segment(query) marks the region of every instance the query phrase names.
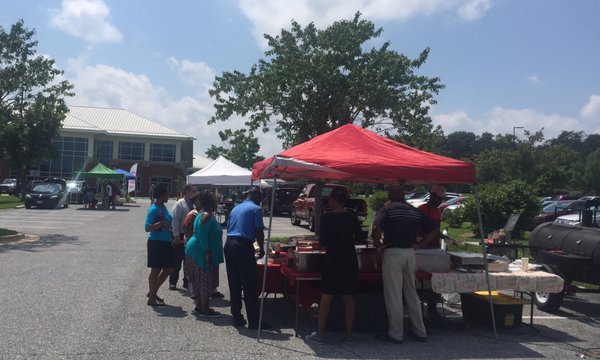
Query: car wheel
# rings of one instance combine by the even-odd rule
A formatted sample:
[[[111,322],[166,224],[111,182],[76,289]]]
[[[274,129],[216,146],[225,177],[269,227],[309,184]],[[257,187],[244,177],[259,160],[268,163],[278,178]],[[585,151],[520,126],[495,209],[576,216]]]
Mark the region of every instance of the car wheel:
[[[315,222],[314,213],[311,211],[309,214],[308,224],[310,232],[311,231],[315,231]]]
[[[536,292],[534,299],[536,305],[538,309],[542,311],[551,313],[557,311],[560,307],[562,303],[565,293],[564,287],[560,293],[554,293]],[[544,265],[544,269],[548,272],[555,274],[562,277],[560,273],[559,273],[549,266]],[[569,283],[565,278],[565,284]]]
[[[293,210],[292,209],[290,218],[292,226],[299,226],[301,222],[297,217],[296,214],[295,210]]]
[[[31,205],[27,204],[25,204],[25,208],[27,209],[31,209]]]

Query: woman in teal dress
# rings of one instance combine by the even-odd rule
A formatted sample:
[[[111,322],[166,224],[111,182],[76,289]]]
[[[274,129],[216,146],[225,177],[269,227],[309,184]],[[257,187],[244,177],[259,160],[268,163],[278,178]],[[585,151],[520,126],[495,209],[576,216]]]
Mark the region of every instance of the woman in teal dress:
[[[218,278],[219,264],[224,262],[222,235],[222,229],[214,215],[217,205],[214,195],[209,192],[205,191],[198,194],[195,202],[198,212],[198,214],[194,222],[194,234],[188,241],[186,245],[185,252],[186,256],[191,260],[190,269],[192,269],[190,276],[193,288],[199,290],[194,311],[198,316],[209,317],[217,317],[221,315],[209,307],[209,300],[212,293],[218,285]]]

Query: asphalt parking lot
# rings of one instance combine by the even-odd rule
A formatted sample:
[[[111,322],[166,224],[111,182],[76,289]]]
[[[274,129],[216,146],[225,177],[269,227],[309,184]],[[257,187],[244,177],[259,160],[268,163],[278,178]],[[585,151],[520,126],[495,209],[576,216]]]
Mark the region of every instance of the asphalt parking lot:
[[[145,234],[143,224],[148,202],[142,198],[136,204],[119,208],[115,211],[81,210],[75,205],[62,210],[13,209],[0,211],[0,226],[40,235],[40,241],[20,244],[0,243],[0,359],[109,359],[272,358],[328,358],[351,359],[433,358],[458,359],[497,358],[547,358],[600,357],[600,294],[580,294],[567,298],[559,313],[551,314],[534,311],[534,328],[523,325],[518,328],[500,331],[496,339],[489,328],[464,322],[460,316],[460,307],[446,307],[446,322],[429,328],[429,339],[425,344],[407,340],[401,346],[376,341],[371,331],[357,330],[359,341],[355,344],[341,344],[342,333],[333,331],[327,333],[325,345],[313,345],[293,336],[293,310],[284,299],[269,297],[265,302],[265,319],[273,325],[274,331],[265,332],[260,343],[256,339],[256,332],[231,327],[225,269],[221,266],[221,290],[227,298],[213,302],[213,307],[225,315],[218,319],[206,320],[192,316],[193,302],[183,291],[169,291],[163,286],[159,293],[168,304],[163,309],[146,306],[147,279]],[[287,217],[274,218],[272,236],[287,236],[308,233],[305,227],[292,227]],[[305,335],[315,328],[315,319],[304,315],[300,322],[300,334]],[[367,315],[383,310],[363,307],[357,310]],[[523,313],[525,322],[530,309],[526,304]]]

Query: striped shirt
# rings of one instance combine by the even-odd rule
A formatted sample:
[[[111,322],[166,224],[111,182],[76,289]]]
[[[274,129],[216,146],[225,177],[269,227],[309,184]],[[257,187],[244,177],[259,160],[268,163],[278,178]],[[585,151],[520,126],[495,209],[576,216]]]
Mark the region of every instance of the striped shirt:
[[[421,211],[406,203],[397,201],[387,204],[378,212],[373,224],[382,229],[384,236],[383,243],[393,247],[406,248],[411,248],[416,241],[417,234],[419,229],[424,233],[429,232],[435,228],[435,224]]]

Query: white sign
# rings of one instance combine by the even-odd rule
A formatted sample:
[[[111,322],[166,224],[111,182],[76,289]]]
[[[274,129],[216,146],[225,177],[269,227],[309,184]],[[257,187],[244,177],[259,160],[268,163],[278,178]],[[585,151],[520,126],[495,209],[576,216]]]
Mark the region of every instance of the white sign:
[[[130,180],[128,180],[128,193],[135,191],[136,187],[136,181],[132,179]]]

